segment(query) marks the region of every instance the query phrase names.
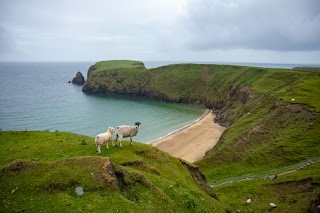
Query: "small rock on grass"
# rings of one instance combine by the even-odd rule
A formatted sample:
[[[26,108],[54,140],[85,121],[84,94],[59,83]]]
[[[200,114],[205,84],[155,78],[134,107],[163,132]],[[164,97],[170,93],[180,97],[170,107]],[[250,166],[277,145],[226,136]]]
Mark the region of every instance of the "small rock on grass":
[[[77,195],[81,197],[81,195],[82,197],[84,193],[83,188],[84,187],[79,186],[75,188],[75,191]]]

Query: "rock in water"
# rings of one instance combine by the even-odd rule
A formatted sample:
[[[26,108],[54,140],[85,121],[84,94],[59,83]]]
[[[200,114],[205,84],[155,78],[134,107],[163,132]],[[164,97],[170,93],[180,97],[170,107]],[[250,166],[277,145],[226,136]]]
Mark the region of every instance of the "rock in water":
[[[76,84],[81,86],[82,85],[83,85],[85,81],[84,77],[81,72],[78,71],[76,75],[77,76],[73,78],[72,83],[72,84]]]
[[[78,196],[83,196],[84,193],[83,188],[84,187],[79,186],[75,188],[75,191]]]

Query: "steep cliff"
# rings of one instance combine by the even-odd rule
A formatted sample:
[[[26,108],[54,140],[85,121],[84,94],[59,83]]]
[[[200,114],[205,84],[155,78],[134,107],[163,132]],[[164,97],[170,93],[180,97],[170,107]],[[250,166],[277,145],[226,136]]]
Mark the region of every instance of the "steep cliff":
[[[83,92],[94,94],[103,94],[114,93],[144,96],[159,100],[176,102],[181,103],[188,103],[201,105],[218,110],[223,110],[226,117],[230,108],[235,106],[239,103],[244,104],[251,98],[252,93],[247,85],[264,74],[266,70],[250,67],[218,65],[196,64],[182,64],[170,65],[152,69],[146,69],[141,62],[129,61],[107,61],[105,62],[99,62],[94,65],[94,69],[90,68],[88,72],[88,78],[83,87]],[[227,119],[222,119],[223,116],[219,116],[219,122],[224,125],[228,125]],[[126,65],[119,66],[119,63],[126,63]]]

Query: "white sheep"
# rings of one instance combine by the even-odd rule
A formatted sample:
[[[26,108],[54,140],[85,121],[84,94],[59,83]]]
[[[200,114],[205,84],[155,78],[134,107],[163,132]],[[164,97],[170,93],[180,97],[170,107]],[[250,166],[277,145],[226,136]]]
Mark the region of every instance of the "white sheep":
[[[270,207],[273,208],[277,208],[277,205],[273,203],[270,203]]]
[[[105,143],[106,143],[106,148],[109,149],[108,144],[108,142],[112,142],[113,146],[114,145],[112,139],[112,135],[115,131],[115,129],[114,128],[109,126],[108,130],[106,131],[108,132],[98,134],[95,138],[96,147],[96,151],[100,153],[101,153],[100,146]]]
[[[115,131],[116,133],[116,142],[118,142],[118,138],[119,138],[120,148],[122,148],[122,144],[121,142],[122,138],[125,138],[130,137],[130,144],[132,147],[132,137],[136,136],[138,132],[140,124],[141,124],[140,122],[136,122],[134,126],[124,125],[118,126]]]

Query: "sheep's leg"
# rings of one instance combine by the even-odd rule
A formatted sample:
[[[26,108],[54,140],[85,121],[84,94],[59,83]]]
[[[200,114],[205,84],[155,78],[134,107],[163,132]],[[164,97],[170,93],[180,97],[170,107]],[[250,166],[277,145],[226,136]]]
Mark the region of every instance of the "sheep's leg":
[[[121,140],[122,142],[122,137],[119,137],[120,141],[119,139],[120,147],[122,150],[122,144]]]
[[[118,137],[120,136],[116,135],[116,140],[115,138],[116,144],[113,143],[113,141],[112,141],[112,145],[115,146],[117,146],[118,141]]]
[[[130,136],[130,144],[132,147],[132,138]]]
[[[107,141],[106,144],[106,148],[109,149],[108,144],[109,141]]]
[[[122,138],[120,138],[120,147],[122,150],[122,143],[121,142]]]
[[[96,145],[96,150],[99,154],[100,152],[101,154],[100,145]]]

